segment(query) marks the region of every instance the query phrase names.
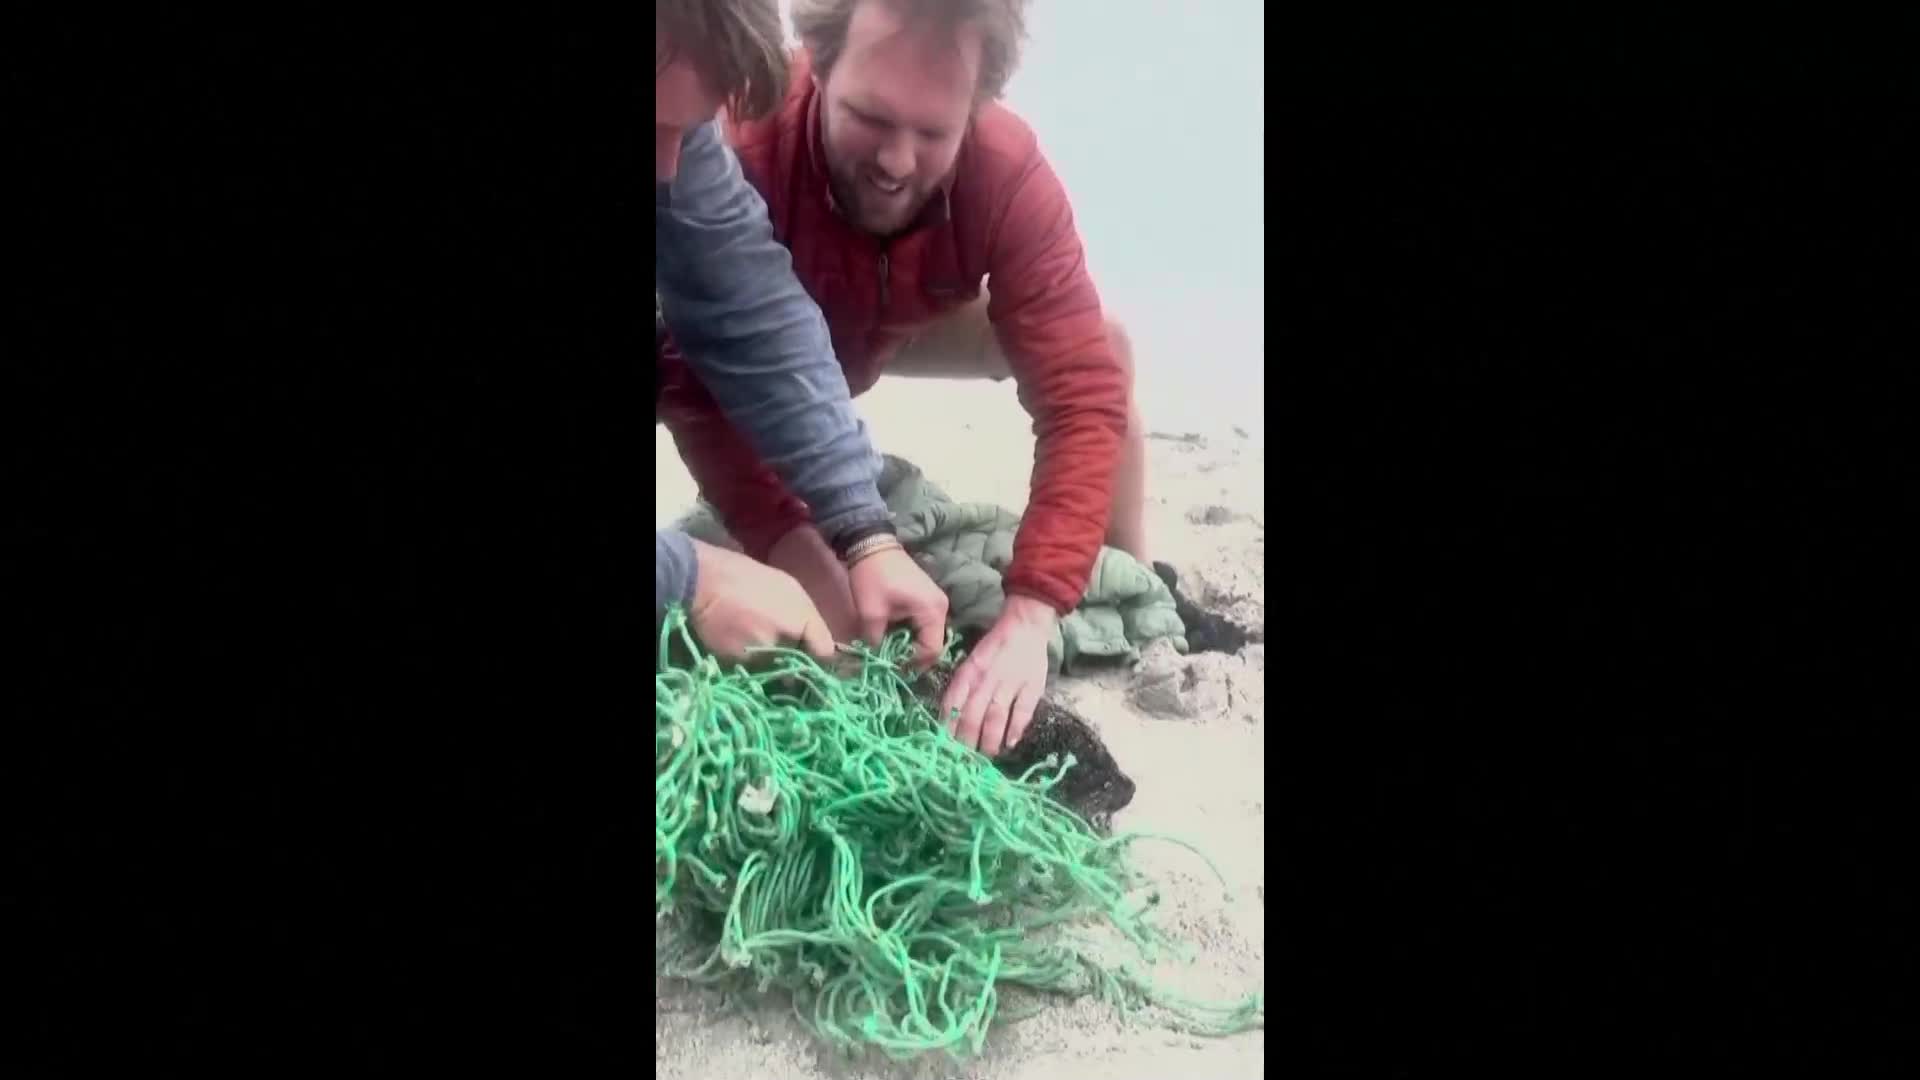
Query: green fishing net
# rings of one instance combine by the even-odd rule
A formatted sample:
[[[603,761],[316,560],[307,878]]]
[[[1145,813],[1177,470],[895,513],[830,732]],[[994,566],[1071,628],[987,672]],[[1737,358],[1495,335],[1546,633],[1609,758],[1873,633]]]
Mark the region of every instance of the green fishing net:
[[[1214,1005],[1164,991],[1130,963],[1106,963],[1081,931],[1104,921],[1149,965],[1174,942],[1150,920],[1161,895],[1128,862],[1128,847],[1151,834],[1100,835],[1048,793],[1075,762],[1047,759],[1017,778],[1004,775],[983,755],[956,742],[914,690],[909,636],[898,631],[876,651],[857,647],[833,670],[794,650],[769,650],[756,669],[726,668],[700,651],[677,608],[664,623],[656,677],[656,921],[671,928],[658,973],[698,983],[789,995],[800,1023],[842,1050],[874,1048],[899,1059],[942,1049],[957,1058],[980,1052],[991,1025],[1020,1018],[1000,1007],[1007,987],[1068,996],[1093,994],[1130,1014],[1151,1007],[1160,1023],[1198,1034],[1230,1034],[1264,1025],[1262,996]]]

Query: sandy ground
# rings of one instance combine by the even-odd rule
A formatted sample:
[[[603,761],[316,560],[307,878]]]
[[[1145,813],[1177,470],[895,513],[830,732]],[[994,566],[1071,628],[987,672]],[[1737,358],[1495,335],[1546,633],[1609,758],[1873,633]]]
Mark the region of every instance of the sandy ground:
[[[1140,866],[1164,885],[1161,924],[1194,951],[1192,963],[1166,962],[1156,972],[1173,989],[1203,999],[1229,1001],[1264,985],[1264,646],[1253,643],[1234,656],[1153,657],[1138,667],[1062,677],[1051,691],[1099,727],[1120,767],[1137,782],[1137,797],[1116,819],[1116,828],[1165,833],[1193,843],[1209,854],[1227,879],[1230,899],[1200,860],[1175,846],[1143,842],[1135,849]],[[780,1002],[746,1015],[721,1009],[713,995],[657,978],[656,1075],[683,1080],[792,1080],[821,1077],[978,1077],[987,1080],[1122,1080],[1175,1077],[1210,1080],[1263,1075],[1264,1030],[1226,1038],[1199,1038],[1154,1026],[1150,1014],[1125,1022],[1112,1009],[1091,1001],[1060,1004],[1024,1023],[992,1030],[983,1057],[961,1065],[940,1054],[906,1066],[878,1057],[849,1063],[820,1048]],[[1201,605],[1253,626],[1264,626],[1263,432],[1156,428],[1149,414],[1149,527],[1154,557],[1174,564],[1184,589]],[[954,497],[1024,508],[1033,440],[1010,384],[888,380],[856,402],[881,449],[916,462]],[[664,431],[658,429],[657,519],[668,522],[692,502],[694,490]],[[1181,687],[1177,695],[1140,693],[1155,682]]]

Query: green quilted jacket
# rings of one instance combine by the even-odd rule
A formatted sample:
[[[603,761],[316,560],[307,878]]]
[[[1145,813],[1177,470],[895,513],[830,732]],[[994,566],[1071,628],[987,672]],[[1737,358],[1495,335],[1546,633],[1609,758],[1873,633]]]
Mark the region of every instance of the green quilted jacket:
[[[956,503],[909,462],[887,454],[879,485],[902,543],[950,599],[949,624],[964,634],[984,631],[992,625],[1004,603],[1002,574],[1010,562],[1019,518],[1007,509],[986,503]],[[1082,658],[1134,658],[1150,641],[1168,637],[1180,653],[1187,650],[1185,631],[1169,589],[1151,569],[1118,549],[1102,547],[1079,607],[1061,619],[1049,648],[1050,671],[1069,671]],[[679,525],[697,539],[716,544],[731,543],[711,508],[702,503],[683,518]]]

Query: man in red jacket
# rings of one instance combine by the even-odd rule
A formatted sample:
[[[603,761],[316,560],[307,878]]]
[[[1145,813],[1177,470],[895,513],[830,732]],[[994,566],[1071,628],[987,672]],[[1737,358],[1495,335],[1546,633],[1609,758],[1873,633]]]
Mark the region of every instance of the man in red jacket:
[[[749,181],[766,200],[776,235],[792,251],[796,274],[822,310],[852,393],[864,393],[882,373],[1011,379],[1034,424],[1037,451],[1030,498],[1006,573],[1004,611],[952,679],[943,704],[956,737],[992,755],[1020,739],[1046,683],[1046,648],[1059,616],[1078,606],[1103,540],[1145,560],[1142,530],[1144,438],[1131,398],[1132,360],[1125,336],[1102,312],[1064,190],[1023,122],[996,102],[1016,64],[1025,0],[794,0],[794,20],[802,43],[784,105],[767,119],[730,125],[729,136]],[[845,570],[808,521],[806,505],[786,492],[672,357],[668,343],[662,415],[699,486],[748,553],[788,572],[805,587],[835,631],[854,625]]]

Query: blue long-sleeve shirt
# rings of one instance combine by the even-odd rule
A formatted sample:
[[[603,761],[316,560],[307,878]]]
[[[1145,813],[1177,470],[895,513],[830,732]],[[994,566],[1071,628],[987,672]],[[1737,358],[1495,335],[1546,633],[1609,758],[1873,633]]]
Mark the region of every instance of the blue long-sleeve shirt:
[[[656,189],[656,285],[658,309],[688,364],[735,427],[794,493],[807,502],[814,522],[829,539],[846,530],[889,519],[877,487],[880,461],[854,408],[823,317],[793,273],[790,253],[775,239],[763,200],[746,180],[733,153],[724,144],[715,121],[691,129],[683,141],[677,176]],[[675,530],[656,534],[656,623],[669,603],[690,601],[697,578],[691,540]]]

